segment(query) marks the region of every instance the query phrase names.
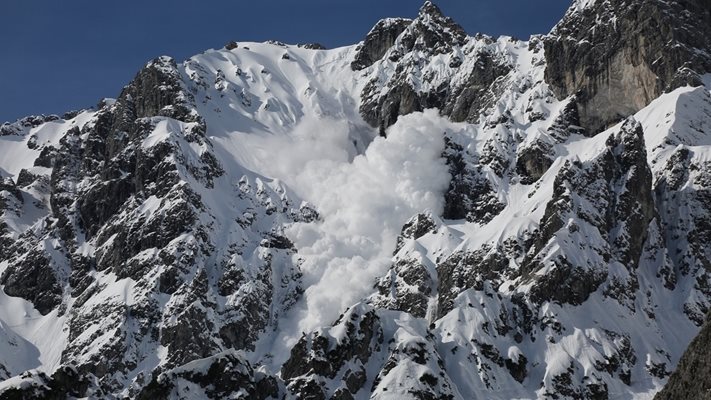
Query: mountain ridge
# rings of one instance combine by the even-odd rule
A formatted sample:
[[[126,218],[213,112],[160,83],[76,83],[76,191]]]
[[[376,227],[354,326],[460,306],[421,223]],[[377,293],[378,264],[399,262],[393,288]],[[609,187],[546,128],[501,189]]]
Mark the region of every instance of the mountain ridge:
[[[704,55],[676,68],[686,77],[640,101],[633,78],[638,70],[620,69],[624,83],[612,111],[593,106],[600,87],[556,77],[577,69],[578,31],[563,37],[562,31],[611,10],[621,19],[613,30],[584,40],[622,54],[643,46],[617,39],[616,27],[639,27],[639,21],[616,9],[639,1],[576,1],[550,34],[521,41],[506,37],[469,36],[428,0],[416,19],[387,19],[377,23],[360,44],[329,50],[273,43],[234,43],[178,63],[166,56],[149,62],[115,100],[103,100],[97,108],[55,117],[33,117],[2,126],[0,221],[0,348],[18,349],[0,360],[0,397],[226,398],[568,398],[572,399],[645,398],[660,390],[705,320],[711,299],[710,254],[704,243],[711,233],[710,177],[711,97]],[[711,11],[700,2],[678,1],[668,7],[697,7],[701,15],[683,15],[684,26],[704,21]],[[651,68],[656,77],[671,75]]]

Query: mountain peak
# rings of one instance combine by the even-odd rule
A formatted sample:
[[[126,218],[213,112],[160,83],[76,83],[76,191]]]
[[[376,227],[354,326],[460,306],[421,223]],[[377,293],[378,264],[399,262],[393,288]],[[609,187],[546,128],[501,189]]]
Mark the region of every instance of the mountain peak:
[[[439,7],[434,4],[433,2],[429,1],[425,1],[421,7],[419,11],[419,17],[427,15],[435,17],[444,18],[444,16]]]
[[[452,46],[463,45],[466,41],[467,35],[463,28],[451,18],[444,15],[440,9],[432,2],[426,1],[420,9],[418,17],[413,22],[406,33],[404,35],[412,38],[417,37],[421,38],[426,47],[434,50],[441,48],[449,50]],[[412,48],[410,40],[403,40],[407,47]]]
[[[439,7],[430,1],[426,1],[422,6],[419,11],[418,17],[415,20],[415,24],[421,24],[426,26],[430,30],[450,30],[455,38],[459,38],[467,36],[464,29],[451,18],[444,15]]]
[[[370,31],[360,46],[354,61],[351,65],[353,70],[362,70],[384,57],[387,52],[394,46],[400,46],[399,54],[410,52],[414,48],[442,53],[449,52],[453,46],[460,46],[467,42],[467,35],[463,28],[451,18],[444,15],[437,5],[427,0],[420,9],[417,18],[413,20],[401,18],[389,18],[380,20]]]

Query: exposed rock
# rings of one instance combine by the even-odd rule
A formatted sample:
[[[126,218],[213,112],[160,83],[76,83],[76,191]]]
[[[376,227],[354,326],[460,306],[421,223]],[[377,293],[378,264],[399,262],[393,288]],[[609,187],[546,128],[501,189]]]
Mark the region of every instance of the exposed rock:
[[[390,48],[394,45],[397,38],[412,22],[413,20],[398,18],[392,19],[385,19],[378,22],[371,30],[366,37],[363,43],[359,46],[355,59],[351,64],[352,70],[361,70],[370,66],[375,62],[381,59]]]
[[[499,59],[495,54],[485,51],[477,53],[475,68],[469,72],[467,80],[460,86],[454,87],[452,91],[448,96],[442,108],[443,114],[447,115],[454,121],[461,122],[465,121],[474,123],[479,121],[481,112],[493,105],[494,99],[502,93],[502,88],[494,84],[511,71],[511,66]]]
[[[697,159],[695,153],[685,146],[678,146],[667,160],[655,183],[655,195],[662,226],[668,231],[671,238],[686,238],[688,242],[684,241],[674,244],[669,259],[660,270],[660,275],[664,277],[665,286],[674,289],[686,276],[697,276],[695,287],[705,293],[711,294],[711,290],[706,282],[711,266],[711,252],[705,242],[711,239],[711,203],[707,187],[711,180],[711,163]],[[685,305],[684,313],[699,326],[704,323],[708,305],[705,300],[689,300]],[[689,184],[698,185],[696,189],[690,190]]]
[[[0,125],[0,136],[22,135],[31,129],[39,126],[42,124],[59,120],[58,115],[38,115],[36,116],[28,116],[16,121],[12,123],[6,122]]]
[[[474,163],[461,145],[458,144],[450,138],[445,135],[445,149],[442,156],[446,159],[451,177],[449,186],[444,196],[445,202],[442,217],[450,220],[465,219],[470,222],[487,223],[497,215],[505,206],[499,199],[493,188],[491,183],[483,173],[482,166]]]
[[[711,71],[711,4],[704,0],[647,1],[633,0],[594,1],[583,7],[583,2],[578,0],[571,7],[563,19],[545,39],[546,69],[546,80],[559,98],[576,95],[582,124],[591,134],[596,133],[639,110],[665,91],[688,84],[700,85],[699,75]]]
[[[181,80],[174,59],[164,56],[151,61],[143,68],[129,85],[124,88],[116,104],[119,115],[133,111],[136,119],[155,116],[164,116],[187,122],[196,122],[200,120],[199,116],[189,107],[190,96],[186,94],[180,84]],[[117,121],[117,122],[132,123],[132,120]]]
[[[455,253],[438,265],[437,270],[439,279],[438,288],[439,299],[438,318],[443,316],[453,309],[453,300],[462,292],[471,288],[483,291],[485,282],[491,282],[492,285],[497,286],[509,265],[508,259],[499,251],[485,246],[481,249],[471,253]]]
[[[453,400],[455,387],[445,372],[445,366],[441,356],[430,341],[431,336],[423,332],[419,332],[420,336],[412,336],[412,332],[397,330],[394,335],[388,356],[373,383],[372,391],[375,397],[413,398],[425,400],[430,399]]]
[[[410,27],[410,29],[406,30],[401,40],[405,48],[409,50],[419,50],[441,54],[451,51],[453,46],[462,45],[466,42],[467,36],[463,29],[455,22],[450,17],[444,16],[440,9],[430,1],[425,1],[419,11],[418,18],[414,20]]]
[[[577,102],[575,96],[573,96],[560,111],[549,128],[548,129],[548,133],[558,142],[563,142],[572,134],[586,134],[585,130],[580,125],[581,125]]]
[[[275,378],[255,371],[243,355],[234,351],[226,351],[208,358],[197,360],[177,368],[154,374],[150,382],[134,397],[140,400],[157,399],[186,399],[198,397],[213,399],[222,399],[227,397],[237,399],[253,399],[262,400],[270,398],[279,398],[279,388]],[[184,389],[192,385],[200,389],[203,393],[194,393]]]
[[[524,381],[527,376],[527,361],[526,356],[520,355],[517,361],[510,359],[505,359],[505,364],[511,375],[515,380],[521,383]]]
[[[301,44],[297,44],[298,47],[313,50],[326,50],[325,46],[319,43],[303,43]]]
[[[407,239],[411,239],[416,240],[428,233],[432,233],[436,232],[437,226],[432,215],[428,214],[420,214],[410,219],[403,227],[401,233],[398,237],[395,253],[397,253],[402,247]]]
[[[373,303],[376,307],[408,312],[418,318],[426,317],[430,300],[436,288],[429,269],[418,259],[406,259],[395,262],[390,272],[380,279],[376,285],[379,294],[372,299]]]
[[[16,201],[23,202],[23,196],[17,185],[13,181],[11,178],[6,178],[1,180],[0,181],[0,210],[4,210],[3,211],[9,207],[11,202]],[[9,195],[15,198],[13,199],[8,198]]]
[[[516,164],[516,172],[522,177],[521,182],[525,184],[530,184],[541,178],[553,163],[552,155],[553,156],[551,147],[547,146],[545,142],[537,142],[534,146],[526,148],[519,152]]]
[[[43,314],[47,314],[61,303],[63,291],[52,265],[52,261],[45,253],[46,249],[38,246],[15,260],[11,266],[0,276],[0,281],[4,286],[4,292],[10,296],[21,297],[33,303],[36,309]]]
[[[53,168],[56,157],[56,149],[51,146],[45,146],[40,153],[40,155],[36,158],[34,162],[34,166],[37,166],[49,168]]]
[[[524,274],[529,274],[544,267],[538,260],[546,258],[551,265],[546,274],[537,278],[532,290],[533,297],[540,301],[553,300],[563,303],[580,304],[607,279],[608,263],[615,259],[630,271],[637,268],[646,236],[647,228],[655,213],[654,200],[652,192],[652,175],[648,165],[642,126],[631,117],[621,127],[618,133],[610,136],[607,141],[607,151],[589,164],[567,163],[560,171],[554,183],[554,193],[541,222],[540,236],[524,263]],[[586,265],[573,264],[568,260],[576,257],[558,252],[553,244],[559,241],[570,241],[579,242],[597,256],[589,258]],[[577,216],[583,227],[570,224],[572,216]],[[587,236],[592,232],[596,233],[594,237]],[[581,232],[586,232],[583,238]]]
[[[429,1],[424,4],[415,20],[383,20],[371,31],[372,41],[367,39],[354,63],[353,69],[361,69],[380,59],[392,63],[392,69],[375,74],[363,90],[360,111],[364,119],[373,126],[380,128],[381,134],[402,115],[430,108],[439,108],[443,114],[450,116],[453,120],[477,122],[480,111],[493,104],[494,99],[501,89],[492,90],[492,84],[510,71],[510,66],[492,49],[485,46],[493,41],[487,37],[468,38],[464,30],[449,17],[445,17],[435,5]],[[431,70],[426,66],[435,59],[447,56],[451,61],[444,72],[435,67]],[[467,58],[467,64],[463,64],[464,54]]]
[[[73,367],[69,366],[65,366],[60,368],[50,376],[42,372],[33,371],[22,376],[23,384],[13,387],[0,389],[0,399],[5,400],[28,400],[32,399],[47,400],[58,400],[70,398],[102,397],[102,392],[95,387],[91,376],[83,376]]]
[[[378,351],[383,342],[383,332],[379,322],[379,318],[373,309],[361,304],[351,308],[337,320],[334,326],[338,328],[331,332],[340,332],[337,337],[332,337],[328,330],[322,330],[303,336],[291,351],[291,356],[281,369],[281,376],[286,381],[289,392],[300,398],[325,399],[326,395],[330,395],[325,387],[325,382],[329,379],[333,379],[339,374],[352,377],[343,381],[351,395],[357,393],[365,381],[362,376],[352,376],[355,372],[351,370],[347,371],[342,371],[346,365],[362,366],[366,365],[373,354]]]
[[[40,175],[35,174],[23,168],[18,175],[17,182],[17,187],[25,187],[30,185],[37,181],[40,177]]]

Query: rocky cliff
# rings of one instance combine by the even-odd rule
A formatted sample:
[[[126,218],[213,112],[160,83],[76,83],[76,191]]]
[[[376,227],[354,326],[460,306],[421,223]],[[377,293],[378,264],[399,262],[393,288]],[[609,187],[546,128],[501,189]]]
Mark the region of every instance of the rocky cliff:
[[[544,40],[547,65],[546,78],[555,94],[560,97],[576,94],[578,109],[584,124],[593,134],[639,110],[663,93],[688,84],[697,85],[701,83],[700,76],[711,71],[711,54],[708,49],[711,38],[711,14],[708,3],[703,0],[646,1],[576,0],[562,20]]]

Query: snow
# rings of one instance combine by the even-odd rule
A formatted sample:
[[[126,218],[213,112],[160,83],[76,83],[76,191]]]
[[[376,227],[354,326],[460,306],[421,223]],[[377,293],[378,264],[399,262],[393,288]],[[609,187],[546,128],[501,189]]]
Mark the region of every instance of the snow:
[[[572,4],[570,9],[576,11],[576,12],[580,12],[594,5],[600,0],[577,0]]]
[[[462,82],[477,64],[477,54],[488,51],[515,67],[500,83],[507,90],[480,124],[452,123],[433,109],[404,116],[381,137],[363,121],[358,110],[363,85],[369,78],[387,82],[398,66],[387,59],[362,72],[350,71],[355,46],[323,51],[266,43],[239,43],[235,50],[209,50],[177,66],[196,98],[197,109],[207,122],[207,142],[190,142],[184,136],[196,125],[158,116],[149,120],[153,128],[141,143],[145,152],[167,142],[186,158],[178,171],[183,182],[196,190],[209,213],[215,253],[203,261],[209,279],[217,279],[216,261],[229,254],[229,263],[252,279],[266,254],[257,233],[276,229],[288,236],[299,252],[290,260],[283,254],[274,255],[273,286],[277,287],[289,264],[300,265],[305,293],[286,315],[269,315],[277,320],[276,331],[265,333],[254,352],[244,355],[269,373],[277,372],[302,334],[333,324],[339,314],[373,293],[373,283],[391,268],[396,240],[404,223],[417,213],[431,213],[438,229],[406,244],[395,257],[417,259],[436,277],[436,263],[456,252],[501,246],[510,238],[526,238],[536,230],[553,195],[555,179],[566,162],[589,162],[606,151],[606,140],[620,125],[590,138],[575,134],[557,143],[548,132],[551,121],[570,99],[554,100],[543,82],[544,66],[529,44],[504,37],[489,42],[471,39],[453,54],[465,58],[461,70],[449,68],[452,54],[436,55],[408,78],[417,91],[429,91],[445,82]],[[436,322],[437,298],[433,293],[425,320],[393,311],[378,311],[393,349],[402,350],[422,343],[430,353],[442,355],[455,398],[527,398],[542,396],[541,385],[576,364],[576,380],[594,373],[594,365],[624,347],[624,340],[605,332],[626,332],[640,359],[632,376],[646,376],[645,365],[665,361],[671,368],[698,329],[682,313],[685,303],[701,300],[690,279],[671,295],[656,276],[666,255],[648,250],[638,273],[640,286],[650,291],[633,305],[639,310],[654,304],[655,320],[596,293],[579,308],[546,303],[538,316],[572,328],[558,333],[550,326],[534,327],[535,341],[525,336],[519,344],[505,335],[491,335],[484,326],[515,307],[510,298],[531,288],[520,280],[503,282],[497,289],[487,282],[483,291],[466,290],[455,299],[456,308]],[[551,145],[556,161],[534,185],[496,175],[488,165],[482,168],[505,208],[488,223],[440,220],[444,193],[451,178],[442,156],[445,132],[477,157],[490,151],[514,160],[518,151],[541,141]],[[707,88],[684,87],[663,95],[634,116],[644,127],[648,161],[657,178],[670,156],[680,148],[689,148],[695,161],[711,162],[711,96]],[[0,293],[0,361],[13,375],[34,368],[50,372],[57,367],[68,340],[67,317],[56,310],[43,317],[27,301]],[[0,174],[15,178],[23,168],[49,177],[50,169],[32,166],[43,146],[56,146],[69,129],[91,123],[94,113],[85,111],[72,120],[47,122],[18,136],[0,136]],[[76,310],[70,298],[63,306],[91,317],[99,306],[123,308],[145,300],[146,289],[130,278],[120,279],[114,273],[93,271],[97,293]],[[484,372],[471,358],[485,359],[472,340],[493,346],[503,357],[516,362],[524,355],[534,367],[524,383],[515,382],[506,371]],[[424,366],[405,360],[378,383],[375,398],[396,398],[405,394],[382,389],[412,384],[412,378],[440,370],[433,359]],[[591,231],[566,234],[550,245],[549,254],[565,251],[574,263],[584,265],[591,256],[563,246],[593,246]],[[184,168],[200,165],[200,157],[211,150],[226,173],[208,189]],[[611,396],[622,399],[647,398],[664,383],[655,379],[623,385],[618,381],[610,385]],[[138,201],[130,219],[165,218],[172,205],[168,199],[152,196]],[[15,234],[36,226],[49,211],[26,204],[18,217],[5,217]],[[81,354],[88,358],[117,332],[96,323],[77,336],[91,345]],[[296,205],[313,206],[321,216],[317,221],[283,226],[283,215]],[[168,348],[156,345],[140,364],[148,370],[167,362]],[[246,291],[256,291],[256,282],[237,293],[215,299],[217,311],[240,302]],[[168,310],[186,300],[183,293],[154,299]],[[338,344],[346,335],[345,323],[323,330]],[[46,202],[46,194],[33,187],[23,188],[23,196]],[[153,260],[160,250],[149,247],[131,261]],[[629,272],[616,263],[609,266],[610,276],[625,277]],[[198,360],[175,371],[204,369],[209,360]],[[596,0],[577,0],[571,8],[578,12],[593,5]],[[83,255],[95,251],[92,241],[77,244]],[[169,326],[178,320],[178,313],[163,316],[162,326]],[[177,246],[195,239],[186,233],[168,246]],[[241,196],[250,193],[260,200],[259,209]],[[368,371],[370,388],[377,370],[371,364]],[[241,254],[228,253],[230,246],[242,245]],[[491,123],[508,114],[507,124]],[[652,223],[649,236],[661,236]],[[544,116],[531,122],[530,112]],[[433,334],[436,346],[423,339]],[[31,137],[40,148],[28,148]],[[702,78],[711,86],[711,74]],[[280,211],[266,216],[264,209]],[[668,358],[657,351],[666,348]]]
[[[442,119],[435,110],[405,118],[390,130],[387,139],[377,137],[377,132],[362,121],[358,109],[362,80],[355,79],[350,69],[353,47],[317,52],[293,47],[256,43],[240,43],[237,49],[230,51],[209,51],[185,62],[185,74],[198,82],[205,82],[207,95],[198,104],[199,111],[208,121],[208,135],[221,162],[229,172],[246,169],[277,180],[295,191],[298,197],[314,205],[321,215],[321,222],[314,224],[297,224],[286,231],[299,250],[306,289],[304,299],[283,325],[286,343],[291,343],[300,336],[298,332],[330,323],[345,308],[367,294],[373,280],[387,268],[397,235],[403,223],[414,213],[423,208],[441,211],[441,197],[450,177],[441,157],[444,130],[465,129]],[[148,146],[165,139],[166,131],[158,126],[154,134],[145,139],[144,145]],[[209,86],[216,75],[221,82],[217,89]],[[289,60],[281,58],[284,53],[289,53]]]
[[[442,155],[444,130],[461,129],[441,117],[433,109],[420,114],[416,114],[403,118],[389,130],[387,138],[375,138],[364,154],[355,157],[351,162],[346,158],[311,159],[304,163],[302,154],[287,155],[280,152],[264,153],[274,155],[284,166],[296,163],[298,167],[284,169],[278,178],[293,187],[297,187],[302,197],[316,206],[323,218],[316,224],[298,223],[285,232],[299,249],[299,257],[302,261],[303,280],[306,290],[303,299],[280,325],[281,332],[279,346],[285,346],[283,351],[272,351],[286,356],[302,331],[309,331],[334,321],[341,311],[368,294],[374,281],[387,270],[399,231],[408,218],[422,208],[442,212],[442,194],[448,183],[449,177]],[[329,145],[327,139],[314,147]],[[321,154],[317,148],[311,155]],[[331,134],[330,130],[322,130],[326,134]]]
[[[67,341],[68,331],[64,325],[67,316],[59,316],[57,309],[44,316],[35,310],[32,304],[23,299],[6,295],[4,291],[0,290],[0,363],[9,368],[12,372],[17,373],[36,368],[44,371],[51,372],[58,367],[61,361],[61,353]],[[5,263],[0,263],[0,274],[5,268]]]
[[[21,169],[32,169],[35,160],[41,152],[41,148],[45,146],[52,146],[57,147],[59,141],[66,133],[70,128],[82,126],[93,117],[94,112],[86,111],[79,114],[74,118],[66,121],[64,120],[53,121],[42,124],[38,127],[25,130],[23,135],[0,136],[0,171],[4,171],[3,175],[6,174],[16,179]],[[27,145],[31,141],[35,142],[37,147],[32,149]]]

